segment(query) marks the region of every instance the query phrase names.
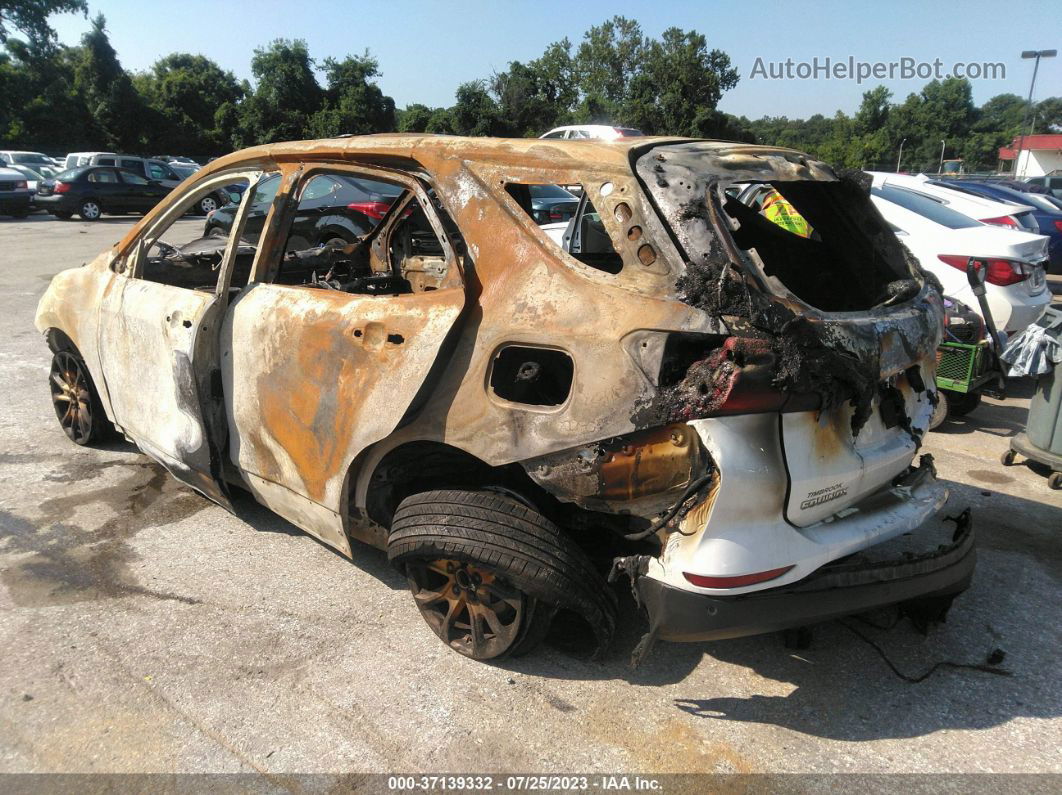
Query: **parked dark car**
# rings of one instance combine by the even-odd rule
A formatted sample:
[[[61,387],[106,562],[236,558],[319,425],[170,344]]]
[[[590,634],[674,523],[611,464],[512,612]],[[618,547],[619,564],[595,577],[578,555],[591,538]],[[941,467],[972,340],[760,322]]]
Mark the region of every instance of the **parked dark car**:
[[[378,182],[337,175],[321,175],[309,181],[301,195],[289,238],[289,248],[304,249],[341,241],[346,245],[370,232],[383,217],[394,200],[402,192],[399,188]],[[280,180],[279,175],[265,180],[256,188],[243,237],[252,242],[257,241]],[[205,236],[228,235],[239,205],[234,203],[216,210],[208,215],[204,231]]]
[[[173,189],[127,170],[103,166],[84,166],[64,171],[53,179],[46,180],[38,185],[38,191],[34,201],[37,206],[61,219],[68,219],[77,213],[85,221],[97,221],[103,213],[118,214],[149,211]]]
[[[539,225],[550,223],[569,221],[577,211],[579,203],[579,198],[567,190],[557,185],[528,185],[530,195],[531,207],[531,216]]]
[[[1049,238],[1048,256],[1050,273],[1062,273],[1062,212],[1048,196],[1030,192],[1023,192],[1002,184],[969,180],[940,180],[938,184],[954,189],[993,199],[1028,205],[1033,208],[1031,215],[1035,221],[1038,233]]]

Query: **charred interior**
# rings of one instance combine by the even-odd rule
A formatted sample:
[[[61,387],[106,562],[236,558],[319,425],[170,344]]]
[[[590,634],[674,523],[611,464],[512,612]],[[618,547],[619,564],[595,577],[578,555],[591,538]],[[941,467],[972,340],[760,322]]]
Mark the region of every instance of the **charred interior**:
[[[680,299],[726,322],[735,334],[724,341],[708,336],[699,350],[696,338],[685,334],[668,343],[661,370],[660,389],[634,416],[636,424],[655,424],[747,411],[829,409],[847,402],[855,407],[850,426],[856,435],[870,416],[882,377],[879,333],[875,328],[833,321],[831,314],[897,306],[918,296],[922,286],[898,242],[870,202],[865,184],[848,177],[840,179],[824,166],[790,153],[721,156],[681,144],[654,147],[636,158],[636,172],[668,227],[686,265],[675,286]],[[926,334],[935,314],[927,311]]]

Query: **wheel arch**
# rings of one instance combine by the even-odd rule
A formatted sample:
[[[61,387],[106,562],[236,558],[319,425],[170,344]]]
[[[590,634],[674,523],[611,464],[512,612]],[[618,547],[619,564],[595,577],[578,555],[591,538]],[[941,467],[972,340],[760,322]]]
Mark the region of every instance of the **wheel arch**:
[[[347,478],[345,506],[350,516],[365,515],[381,527],[389,527],[394,511],[403,499],[418,492],[442,489],[477,489],[485,487],[503,488],[538,506],[542,511],[552,508],[556,500],[527,476],[518,463],[494,467],[461,448],[432,439],[409,439],[393,446],[379,443],[361,454],[351,465]]]

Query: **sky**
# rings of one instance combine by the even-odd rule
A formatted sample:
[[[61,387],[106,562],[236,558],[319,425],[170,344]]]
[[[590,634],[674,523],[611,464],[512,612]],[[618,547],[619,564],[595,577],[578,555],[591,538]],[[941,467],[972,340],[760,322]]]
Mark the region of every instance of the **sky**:
[[[458,84],[506,69],[509,61],[535,59],[548,44],[566,37],[576,46],[588,28],[618,14],[637,20],[646,35],[657,37],[670,26],[696,30],[707,37],[709,47],[726,51],[741,75],[737,87],[725,94],[718,108],[736,115],[805,118],[816,113],[855,112],[863,92],[884,83],[898,102],[927,83],[924,78],[868,80],[861,84],[853,79],[765,79],[751,76],[760,58],[765,71],[770,62],[786,62],[837,61],[889,62],[907,58],[927,63],[939,58],[946,73],[956,63],[1003,63],[1007,78],[971,80],[977,105],[999,93],[1028,94],[1033,61],[1020,59],[1021,50],[1062,49],[1062,16],[1058,0],[1011,3],[994,0],[931,3],[884,0],[788,4],[778,2],[585,0],[579,3],[467,0],[385,0],[376,3],[308,0],[184,0],[164,3],[153,0],[88,0],[91,14],[103,12],[112,44],[126,70],[143,71],[160,57],[176,51],[204,54],[241,78],[249,79],[252,50],[276,38],[305,39],[315,60],[368,51],[380,62],[379,85],[401,107],[414,101],[437,107],[451,105]],[[1062,95],[1062,55],[1041,61],[1034,99]],[[81,15],[56,15],[51,20],[63,43],[76,44],[89,25]]]

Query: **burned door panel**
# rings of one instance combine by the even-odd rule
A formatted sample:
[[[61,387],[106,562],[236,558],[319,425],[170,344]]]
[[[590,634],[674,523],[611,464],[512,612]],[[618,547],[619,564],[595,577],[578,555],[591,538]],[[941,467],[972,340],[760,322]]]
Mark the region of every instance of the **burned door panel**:
[[[100,359],[115,422],[147,453],[161,462],[177,477],[216,502],[228,507],[228,500],[217,477],[217,461],[204,422],[204,402],[210,398],[202,392],[195,365],[198,336],[215,333],[221,308],[214,293],[181,288],[137,279],[118,277],[103,300],[100,311],[99,338]]]
[[[453,289],[394,296],[354,295],[332,290],[257,284],[246,289],[230,308],[222,335],[222,376],[230,430],[230,459],[240,469],[291,491],[293,503],[309,500],[339,515],[346,472],[357,453],[391,433],[402,419],[436,359],[444,340],[464,306],[464,291]],[[287,516],[295,509],[278,499],[270,507]],[[336,546],[334,534],[310,527],[310,531]],[[319,517],[317,508],[305,507]]]

